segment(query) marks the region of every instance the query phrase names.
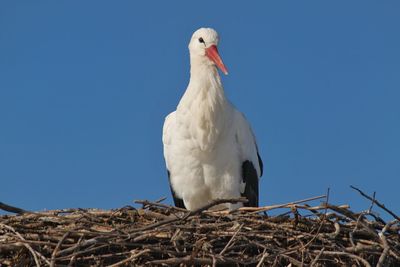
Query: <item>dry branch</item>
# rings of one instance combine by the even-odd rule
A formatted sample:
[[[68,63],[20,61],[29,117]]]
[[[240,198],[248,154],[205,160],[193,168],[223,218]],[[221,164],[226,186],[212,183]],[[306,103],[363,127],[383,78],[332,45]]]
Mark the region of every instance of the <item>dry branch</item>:
[[[364,197],[370,200],[388,213],[394,218],[400,222],[400,217],[395,214],[395,213],[388,209],[381,203],[375,199],[375,192],[373,197],[371,197],[366,194],[361,190],[353,186],[349,186],[353,189],[357,191]]]

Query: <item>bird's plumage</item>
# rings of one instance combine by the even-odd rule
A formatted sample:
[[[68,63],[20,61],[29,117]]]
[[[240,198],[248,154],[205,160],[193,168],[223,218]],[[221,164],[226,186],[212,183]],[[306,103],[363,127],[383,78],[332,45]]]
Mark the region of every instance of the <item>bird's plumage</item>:
[[[218,45],[218,35],[214,30],[201,28],[194,33],[189,45],[191,64],[191,75],[188,87],[178,105],[177,110],[168,115],[165,120],[163,131],[164,154],[171,188],[175,204],[177,206],[193,210],[205,205],[214,199],[221,198],[231,198],[246,196],[249,200],[248,206],[258,206],[258,180],[262,173],[262,163],[258,151],[254,135],[246,119],[226,98],[215,63],[226,72],[226,69],[222,62],[213,62],[206,52],[209,47],[214,46]],[[229,208],[234,208],[241,205],[228,204]]]

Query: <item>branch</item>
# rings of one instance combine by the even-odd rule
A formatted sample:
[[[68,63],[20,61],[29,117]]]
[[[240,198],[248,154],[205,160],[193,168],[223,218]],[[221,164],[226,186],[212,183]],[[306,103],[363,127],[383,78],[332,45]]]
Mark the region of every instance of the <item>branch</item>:
[[[131,262],[132,261],[137,258],[146,253],[150,252],[150,249],[145,249],[143,250],[138,252],[136,251],[131,251],[131,256],[121,261],[114,264],[107,266],[110,267],[116,267],[124,265]]]
[[[157,227],[168,224],[178,221],[182,220],[183,221],[187,220],[188,218],[200,213],[210,208],[220,204],[227,203],[235,203],[240,202],[244,203],[248,201],[246,198],[239,198],[235,199],[217,199],[213,201],[213,202],[202,207],[196,210],[187,212],[188,213],[181,218],[180,217],[168,219],[149,225],[136,229],[131,232],[140,232],[156,228]]]
[[[368,261],[362,258],[361,257],[354,254],[340,251],[323,251],[321,252],[321,250],[315,250],[312,252],[316,253],[320,253],[327,255],[335,255],[346,256],[354,259],[361,262],[367,267],[371,267],[371,266],[368,262]]]
[[[40,267],[40,263],[38,257],[36,257],[40,254],[32,248],[29,244],[30,243],[23,242],[23,246],[24,246],[29,250],[33,257],[36,265],[38,267]],[[22,241],[26,241],[24,237],[12,227],[2,223],[1,222],[0,227],[5,228],[12,232]]]
[[[256,213],[267,211],[275,209],[287,207],[293,205],[302,203],[310,201],[319,199],[326,198],[326,195],[320,195],[322,196],[318,196],[305,199],[297,201],[289,202],[284,204],[280,204],[268,206],[260,207],[242,207],[236,210],[238,210],[239,211],[246,211]],[[237,211],[235,210],[231,212]]]
[[[357,191],[364,197],[370,200],[384,210],[394,217],[394,218],[400,222],[400,217],[398,216],[390,210],[388,209],[382,204],[374,198],[373,198],[369,196],[359,189],[353,186],[349,186],[353,189]]]
[[[212,265],[214,260],[215,262],[219,264],[228,264],[233,266],[239,264],[243,263],[239,261],[233,259],[227,258],[220,256],[218,258],[212,259],[206,258],[204,257],[200,258],[196,258],[189,255],[190,256],[172,258],[157,260],[150,261],[146,263],[152,266],[159,265],[164,265],[173,266],[179,265],[181,264],[190,266],[193,265]]]
[[[390,246],[386,238],[385,233],[391,225],[395,224],[398,221],[394,220],[396,221],[392,221],[386,224],[379,235],[383,247],[383,251],[376,266],[379,267],[385,266],[384,265],[384,263],[388,253],[390,252]]]
[[[210,208],[221,204],[228,203],[232,203],[232,204],[240,202],[245,203],[249,201],[245,198],[237,198],[235,199],[217,199],[210,203],[196,210],[192,211],[191,211],[183,217],[183,220],[200,213],[203,211],[210,209]]]

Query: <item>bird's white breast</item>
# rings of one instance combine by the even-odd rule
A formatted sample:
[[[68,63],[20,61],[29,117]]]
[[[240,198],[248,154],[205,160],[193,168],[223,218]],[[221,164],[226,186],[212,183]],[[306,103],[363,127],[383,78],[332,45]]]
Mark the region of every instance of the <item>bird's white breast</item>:
[[[240,196],[241,167],[238,148],[235,144],[235,134],[232,127],[225,127],[230,131],[218,134],[213,146],[206,149],[200,145],[201,141],[197,140],[192,134],[193,130],[191,126],[177,119],[178,114],[174,113],[169,116],[169,131],[174,131],[174,137],[168,143],[166,149],[164,149],[168,168],[171,174],[171,183],[177,196],[185,200],[185,204],[188,209],[195,209],[204,205],[213,199],[220,198],[231,198]]]

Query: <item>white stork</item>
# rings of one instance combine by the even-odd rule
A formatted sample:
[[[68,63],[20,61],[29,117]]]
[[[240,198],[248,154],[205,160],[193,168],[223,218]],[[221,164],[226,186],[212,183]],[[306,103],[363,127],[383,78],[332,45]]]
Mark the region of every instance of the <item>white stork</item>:
[[[175,111],[171,113],[166,117],[163,130],[164,155],[174,202],[177,207],[195,210],[211,202],[215,199],[245,197],[250,201],[244,206],[258,206],[258,181],[263,171],[263,164],[259,155],[255,137],[243,114],[234,107],[225,96],[219,75],[216,66],[226,75],[227,70],[218,53],[217,47],[219,39],[217,32],[210,28],[201,28],[192,35],[189,45],[191,67],[189,84]],[[242,206],[242,204],[225,204],[230,210]]]

